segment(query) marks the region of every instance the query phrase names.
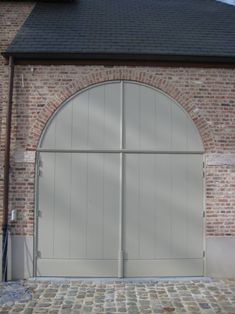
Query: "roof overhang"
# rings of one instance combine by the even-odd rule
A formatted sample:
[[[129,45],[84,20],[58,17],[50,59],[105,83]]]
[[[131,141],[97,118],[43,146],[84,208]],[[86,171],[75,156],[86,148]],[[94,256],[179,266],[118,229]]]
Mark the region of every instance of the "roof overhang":
[[[7,59],[11,56],[15,59],[16,63],[22,61],[26,62],[27,60],[42,61],[46,61],[51,62],[60,60],[72,62],[73,61],[83,61],[87,60],[102,61],[132,61],[139,62],[137,61],[146,62],[165,62],[202,63],[216,63],[235,64],[235,56],[221,56],[183,55],[163,55],[145,54],[123,53],[70,53],[40,52],[36,53],[28,52],[5,52],[1,54]]]

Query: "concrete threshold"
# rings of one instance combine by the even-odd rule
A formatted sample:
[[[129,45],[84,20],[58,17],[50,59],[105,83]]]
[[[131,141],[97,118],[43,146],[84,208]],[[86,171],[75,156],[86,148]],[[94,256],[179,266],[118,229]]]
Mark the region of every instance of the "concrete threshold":
[[[93,282],[98,283],[119,282],[151,282],[166,282],[164,281],[177,282],[200,281],[207,282],[212,281],[210,277],[199,276],[187,277],[125,277],[125,278],[107,277],[103,278],[99,277],[51,277],[47,276],[49,277],[33,277],[28,279],[31,281],[50,281],[54,282],[69,281],[74,281]]]

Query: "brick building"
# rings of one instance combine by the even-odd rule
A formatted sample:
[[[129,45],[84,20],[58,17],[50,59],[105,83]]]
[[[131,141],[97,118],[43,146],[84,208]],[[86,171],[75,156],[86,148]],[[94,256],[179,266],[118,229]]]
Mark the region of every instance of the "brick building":
[[[76,0],[70,1],[37,2],[11,1],[0,2],[0,49],[3,54],[0,59],[0,140],[1,144],[0,199],[4,197],[4,156],[6,132],[6,120],[9,98],[9,59],[14,62],[14,75],[10,157],[8,270],[13,279],[34,276],[99,276],[104,277],[169,276],[234,276],[235,214],[235,7],[214,0],[146,1]],[[13,221],[9,218],[13,209],[17,215]],[[0,219],[2,225],[3,209],[1,200]]]

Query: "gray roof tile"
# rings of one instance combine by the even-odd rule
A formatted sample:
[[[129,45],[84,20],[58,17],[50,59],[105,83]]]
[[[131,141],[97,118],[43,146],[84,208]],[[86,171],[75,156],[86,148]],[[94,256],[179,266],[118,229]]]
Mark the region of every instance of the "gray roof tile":
[[[235,7],[230,6],[213,0],[79,0],[66,3],[37,3],[30,15],[7,50],[7,54],[28,53],[84,53],[99,54],[103,53],[114,54],[176,55],[195,56],[210,56],[235,57]]]

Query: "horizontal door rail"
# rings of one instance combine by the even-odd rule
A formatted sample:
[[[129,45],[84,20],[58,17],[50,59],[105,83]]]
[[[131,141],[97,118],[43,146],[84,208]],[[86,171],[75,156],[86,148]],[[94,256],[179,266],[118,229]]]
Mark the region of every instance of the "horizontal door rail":
[[[139,153],[144,154],[202,154],[205,152],[201,151],[175,151],[155,150],[143,150],[123,149],[48,149],[41,148],[37,149],[37,152],[58,153],[122,153],[135,154]]]

